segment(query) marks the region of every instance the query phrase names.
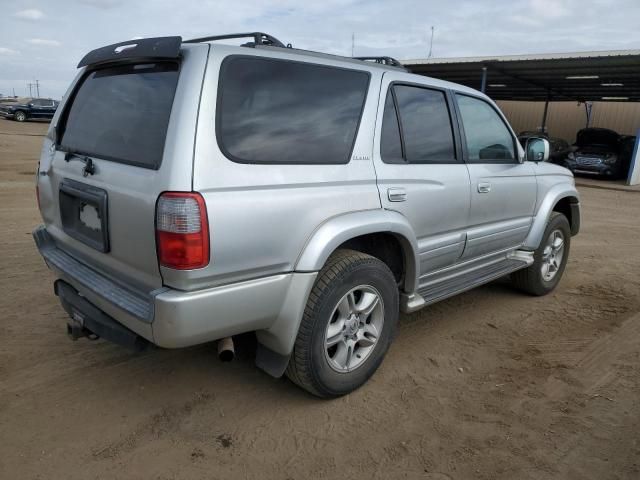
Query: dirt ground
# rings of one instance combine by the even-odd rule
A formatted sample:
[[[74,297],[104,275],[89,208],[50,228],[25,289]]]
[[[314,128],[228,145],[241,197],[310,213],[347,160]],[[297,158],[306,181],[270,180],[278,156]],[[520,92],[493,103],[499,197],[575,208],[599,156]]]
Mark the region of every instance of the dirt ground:
[[[30,232],[40,222],[34,195],[34,172],[46,124],[0,121],[0,313],[0,479],[297,479],[322,478],[527,479],[640,479],[640,193],[581,188],[584,229],[571,245],[571,256],[564,279],[555,293],[541,299],[521,295],[502,280],[401,318],[399,334],[380,370],[365,387],[350,395],[330,402],[313,398],[284,379],[274,380],[254,367],[252,336],[239,339],[239,358],[231,364],[220,364],[213,345],[174,351],[153,351],[138,356],[105,342],[69,341],[65,332],[65,315],[52,291],[52,278],[36,251]]]

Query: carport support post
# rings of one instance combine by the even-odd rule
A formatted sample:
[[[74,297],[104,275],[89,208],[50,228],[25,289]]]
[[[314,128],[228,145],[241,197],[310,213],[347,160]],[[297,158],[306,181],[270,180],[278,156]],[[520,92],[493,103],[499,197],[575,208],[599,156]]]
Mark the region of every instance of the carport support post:
[[[542,121],[541,129],[541,133],[545,133],[547,120],[549,102],[549,98],[548,97],[545,101],[543,116]]]
[[[482,93],[485,93],[486,89],[487,75],[487,68],[485,65],[482,69],[481,90]]]
[[[627,180],[627,185],[636,185],[640,184],[640,130],[638,130],[636,137],[636,141],[633,152],[630,164]]]

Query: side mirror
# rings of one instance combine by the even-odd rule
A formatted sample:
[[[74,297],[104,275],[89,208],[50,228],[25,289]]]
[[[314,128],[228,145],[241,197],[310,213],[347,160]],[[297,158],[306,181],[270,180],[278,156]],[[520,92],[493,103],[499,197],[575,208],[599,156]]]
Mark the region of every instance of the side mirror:
[[[550,145],[548,140],[543,138],[530,138],[526,140],[525,151],[525,159],[528,161],[542,162],[548,160],[550,155]]]

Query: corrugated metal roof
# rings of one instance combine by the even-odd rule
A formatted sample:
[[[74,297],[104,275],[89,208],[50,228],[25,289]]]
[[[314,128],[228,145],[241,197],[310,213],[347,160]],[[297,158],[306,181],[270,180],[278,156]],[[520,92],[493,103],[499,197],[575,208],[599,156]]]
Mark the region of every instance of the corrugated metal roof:
[[[538,60],[575,59],[584,59],[600,57],[606,57],[629,56],[629,55],[640,56],[640,50],[631,49],[627,50],[614,50],[581,52],[551,53],[512,55],[477,57],[451,57],[401,60],[402,65],[429,64],[484,62],[500,62]]]
[[[486,94],[497,100],[563,100],[594,101],[603,100],[640,101],[640,50],[615,50],[605,51],[475,57],[418,59],[401,62],[412,72],[461,84],[478,89],[480,88],[483,68],[487,68],[487,81]]]

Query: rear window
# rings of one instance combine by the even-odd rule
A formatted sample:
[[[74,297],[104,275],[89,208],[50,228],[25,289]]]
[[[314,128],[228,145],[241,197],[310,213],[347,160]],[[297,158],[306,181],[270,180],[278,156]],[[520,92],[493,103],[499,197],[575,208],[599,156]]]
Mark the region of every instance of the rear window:
[[[161,163],[167,129],[178,78],[178,65],[174,63],[160,63],[119,66],[96,70],[87,75],[77,89],[71,106],[68,110],[60,144],[62,150],[68,151],[147,168],[157,169]]]
[[[228,58],[222,65],[218,104],[217,133],[219,144],[226,156],[235,162],[262,164],[343,164],[349,161],[366,95],[369,79],[368,73],[364,72],[290,61],[237,56]]]

